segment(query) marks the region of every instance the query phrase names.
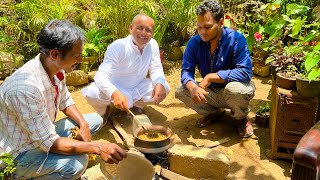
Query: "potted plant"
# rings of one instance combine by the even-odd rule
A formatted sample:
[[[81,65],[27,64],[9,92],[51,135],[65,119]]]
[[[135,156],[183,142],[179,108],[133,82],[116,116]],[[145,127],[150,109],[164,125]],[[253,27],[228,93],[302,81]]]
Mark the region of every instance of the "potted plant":
[[[247,40],[249,49],[253,51],[253,64],[255,65],[257,61],[259,65],[264,63],[264,59],[269,53],[273,53],[279,49],[285,46],[290,46],[294,40],[300,40],[304,38],[310,31],[312,29],[319,26],[313,24],[315,23],[307,24],[306,22],[310,8],[304,5],[284,3],[280,1],[276,1],[274,2],[265,4],[258,9],[256,15],[252,15],[257,18],[248,22],[248,33]]]
[[[83,60],[80,66],[80,69],[85,71],[86,73],[90,71],[94,65],[98,65],[101,63],[100,60],[101,59],[106,48],[110,40],[112,40],[113,35],[105,35],[107,34],[107,30],[103,28],[100,29],[92,28],[90,30],[85,32],[86,37],[87,41],[84,45],[84,48],[82,54]]]
[[[270,111],[269,113],[270,109],[270,104],[267,102],[264,103],[266,104],[259,106],[259,107],[257,111],[256,112],[255,123],[261,125],[265,126],[266,125],[267,125],[269,121]]]
[[[275,68],[272,70],[273,76],[276,82],[277,86],[287,89],[295,89],[296,87],[296,79],[297,75],[301,72],[301,67],[304,61],[305,52],[300,52],[296,54],[291,54],[284,49],[283,50],[279,50],[278,52],[273,53],[267,58],[266,63],[272,65],[270,66]]]
[[[320,97],[320,43],[318,43],[312,50],[311,52],[307,53],[305,57],[305,61],[303,65],[304,69],[303,73],[299,76],[297,78],[297,91],[300,95],[304,96],[313,97]]]

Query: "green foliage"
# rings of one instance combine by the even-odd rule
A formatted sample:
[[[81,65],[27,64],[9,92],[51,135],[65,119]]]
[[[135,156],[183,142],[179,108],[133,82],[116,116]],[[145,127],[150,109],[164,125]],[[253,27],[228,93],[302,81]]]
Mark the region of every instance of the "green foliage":
[[[266,104],[259,106],[259,107],[257,111],[256,110],[256,114],[263,116],[268,115],[269,115],[270,108],[270,104],[267,102],[264,103]]]
[[[23,0],[17,3],[4,6],[6,10],[5,12],[7,19],[7,23],[1,26],[3,30],[7,35],[12,37],[16,42],[17,49],[17,53],[23,54],[29,59],[34,56],[39,52],[38,47],[36,41],[36,35],[44,25],[53,19],[67,19],[72,22],[74,16],[77,14],[78,10],[75,5],[75,1],[71,0],[60,0],[50,3],[44,0]]]
[[[176,40],[182,41],[186,41],[190,36],[194,34],[195,30],[195,23],[196,19],[195,8],[200,3],[196,0],[161,0],[157,1],[152,1],[146,2],[145,7],[144,5],[143,11],[150,16],[155,20],[155,24],[154,37],[157,41],[160,47],[162,47],[164,39],[175,38],[170,40],[172,42]],[[181,46],[182,44],[185,42],[181,42]]]
[[[99,58],[103,55],[100,54],[105,51],[105,49],[112,38],[113,36],[107,34],[107,30],[103,28],[101,29],[91,28],[90,30],[85,32],[86,37],[87,41],[84,45],[84,49],[82,55],[84,57],[89,57],[94,56],[98,58]]]
[[[318,43],[317,46],[314,47],[312,51],[308,53],[305,57],[305,61],[304,65],[305,69],[305,75],[309,81],[313,80],[317,80],[320,79],[320,43]]]
[[[100,0],[96,0],[97,6],[97,24],[103,24],[108,28],[110,32],[113,36],[113,40],[126,37],[129,33],[129,26],[134,16],[142,12],[142,11],[145,1],[141,0],[116,0],[110,1]]]
[[[0,47],[2,50],[2,51],[10,53],[15,51],[16,49],[15,42],[14,44],[14,39],[10,36],[8,36],[5,32],[1,31],[0,31]]]
[[[255,18],[252,18],[247,22],[248,32],[247,40],[249,49],[252,50],[253,46],[263,49],[264,51],[271,52],[281,47],[292,44],[294,39],[298,40],[302,40],[312,29],[316,29],[316,25],[314,25],[308,17],[311,12],[309,7],[304,5],[294,4],[288,4],[280,1],[276,1],[271,3],[268,3],[253,11],[259,15],[254,15]],[[257,42],[254,37],[254,33],[258,33],[262,35],[262,40]],[[283,7],[285,7],[286,11],[283,11]],[[311,22],[309,25],[308,22]]]
[[[93,34],[102,29],[106,30],[103,38],[96,34],[94,41],[89,40],[84,47],[85,48],[83,56],[90,56],[90,54],[101,56],[101,50],[106,48],[109,43],[117,39],[125,37],[129,34],[129,25],[131,24],[133,17],[139,13],[145,13],[150,16],[155,20],[154,37],[161,47],[163,42],[167,43],[175,41],[179,41],[180,45],[186,43],[190,36],[194,35],[196,18],[195,9],[200,2],[197,0],[151,0],[147,1],[143,0],[115,0],[111,1],[101,0],[58,0],[54,1],[38,0],[21,0],[19,1],[1,1],[0,4],[0,35],[0,48],[4,51],[17,54],[23,54],[26,60],[33,58],[39,51],[36,41],[37,34],[51,19],[66,19],[85,30],[85,32],[89,32]]]
[[[288,54],[288,52],[286,52],[280,51],[276,53],[272,53],[266,60],[266,63],[276,67],[275,71],[282,71],[289,75],[290,73],[293,76],[301,72],[301,67],[304,61],[304,59],[305,53],[301,52],[297,54]]]
[[[104,52],[105,52],[106,48],[112,41],[112,37],[113,37],[105,28],[97,29],[94,27],[89,30],[90,31],[85,31],[86,38],[87,40],[84,45],[84,48],[82,53],[83,61],[80,67],[80,69],[85,71],[86,73],[90,71],[91,71],[91,69],[96,67],[100,65],[102,61]]]
[[[13,159],[12,155],[7,153],[5,153],[0,155],[0,162],[2,162],[5,166],[5,168],[3,169],[0,168],[0,179],[1,179],[5,176],[7,176],[14,172],[16,168],[16,165],[14,160]]]

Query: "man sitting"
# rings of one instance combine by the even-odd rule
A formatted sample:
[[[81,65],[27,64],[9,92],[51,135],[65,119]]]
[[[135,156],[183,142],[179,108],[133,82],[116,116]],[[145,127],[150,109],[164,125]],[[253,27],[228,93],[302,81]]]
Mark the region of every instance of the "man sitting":
[[[224,15],[222,7],[217,1],[211,0],[205,0],[197,7],[197,25],[198,35],[193,36],[188,43],[183,58],[181,77],[181,81],[183,85],[176,89],[176,97],[185,103],[186,105],[205,117],[198,122],[198,127],[203,127],[209,124],[221,114],[221,108],[227,108],[231,109],[232,115],[237,122],[235,123],[241,137],[250,137],[253,133],[253,129],[251,124],[246,118],[246,111],[248,107],[250,99],[254,97],[255,88],[254,84],[251,80],[252,74],[252,64],[245,37],[238,32],[223,26],[224,20]],[[202,78],[200,83],[195,81],[195,69],[197,65]]]
[[[154,27],[154,20],[145,14],[138,14],[134,18],[130,27],[130,35],[125,38],[117,40],[108,46],[103,62],[100,66],[94,79],[95,82],[92,83],[81,91],[87,100],[100,115],[104,117],[105,123],[110,113],[110,104],[113,103],[116,108],[127,111],[132,107],[135,114],[141,114],[143,106],[150,102],[158,104],[165,99],[170,90],[168,83],[166,82],[159,54],[159,48],[157,42],[153,39]],[[149,72],[150,74],[150,78],[146,78]]]

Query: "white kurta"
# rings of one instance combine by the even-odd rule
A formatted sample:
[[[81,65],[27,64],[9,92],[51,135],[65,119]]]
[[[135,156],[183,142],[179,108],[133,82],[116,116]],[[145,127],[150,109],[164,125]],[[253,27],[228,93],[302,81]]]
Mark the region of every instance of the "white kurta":
[[[128,99],[129,107],[132,107],[134,103],[140,100],[147,102],[151,102],[153,89],[156,84],[162,84],[165,88],[167,93],[169,93],[170,88],[168,83],[166,82],[159,54],[159,47],[156,41],[153,38],[145,47],[142,54],[140,52],[137,46],[133,43],[131,34],[125,38],[117,40],[109,45],[105,54],[103,63],[100,66],[93,80],[95,81],[81,91],[91,105],[96,109],[99,114],[103,114],[106,108],[112,101],[111,97],[114,91],[118,90],[124,94]],[[147,77],[149,71],[150,78]]]

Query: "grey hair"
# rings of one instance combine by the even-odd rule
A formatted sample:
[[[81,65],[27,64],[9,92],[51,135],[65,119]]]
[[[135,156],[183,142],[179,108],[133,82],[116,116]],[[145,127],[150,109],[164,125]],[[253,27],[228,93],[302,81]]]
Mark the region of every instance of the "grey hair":
[[[135,16],[134,17],[132,20],[131,24],[133,25],[135,20],[139,17],[145,17],[150,18],[153,22],[153,27],[152,27],[154,31],[154,25],[155,27],[154,23],[154,19],[147,15],[148,14],[141,13],[139,14],[138,14]]]
[[[197,15],[204,15],[205,13],[209,11],[215,20],[218,21],[222,18],[224,17],[224,12],[222,7],[219,2],[218,2],[215,0],[205,0],[197,7],[196,12]]]
[[[55,49],[61,51],[63,56],[72,49],[74,44],[79,40],[84,41],[86,40],[85,35],[82,29],[74,25],[70,22],[65,20],[52,20],[38,33],[37,37],[37,41],[40,51],[40,53],[44,54],[48,56],[49,55],[49,51]]]

